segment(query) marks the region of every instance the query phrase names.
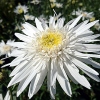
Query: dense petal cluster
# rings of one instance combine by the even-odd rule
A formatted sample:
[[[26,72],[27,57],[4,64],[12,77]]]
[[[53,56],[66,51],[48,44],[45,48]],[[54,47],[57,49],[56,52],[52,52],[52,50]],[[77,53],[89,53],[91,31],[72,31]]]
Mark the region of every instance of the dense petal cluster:
[[[79,70],[81,70],[90,77],[96,81],[100,81],[99,77],[97,75],[99,74],[95,70],[88,66],[88,65],[92,65],[92,67],[99,68],[100,68],[100,64],[96,62],[92,59],[92,57],[96,58],[100,58],[100,56],[98,53],[100,50],[100,45],[96,44],[93,43],[96,41],[100,41],[97,39],[100,35],[100,34],[94,34],[91,30],[90,32],[90,27],[91,27],[99,21],[94,21],[88,24],[88,20],[85,21],[79,24],[77,24],[81,18],[83,16],[81,15],[78,17],[70,21],[66,24],[64,26],[64,20],[66,19],[62,18],[56,19],[56,16],[52,17],[50,17],[49,24],[46,24],[44,21],[40,22],[37,18],[35,19],[36,27],[28,23],[27,22],[23,24],[24,29],[21,31],[25,34],[15,33],[15,35],[23,42],[19,42],[9,43],[9,45],[20,48],[16,50],[14,50],[11,54],[11,56],[15,56],[16,57],[11,63],[7,64],[11,66],[16,66],[15,68],[10,75],[10,77],[14,76],[13,77],[10,82],[8,86],[8,87],[17,83],[19,83],[18,89],[17,92],[17,96],[18,96],[23,92],[25,88],[29,85],[28,97],[30,98],[39,91],[40,87],[41,87],[46,76],[47,76],[47,86],[52,98],[55,98],[56,90],[56,81],[58,81],[60,85],[67,95],[71,96],[72,94],[70,83],[69,79],[70,79],[76,84],[80,84],[85,87],[89,89],[91,88],[91,86],[88,81],[84,76],[79,73]]]

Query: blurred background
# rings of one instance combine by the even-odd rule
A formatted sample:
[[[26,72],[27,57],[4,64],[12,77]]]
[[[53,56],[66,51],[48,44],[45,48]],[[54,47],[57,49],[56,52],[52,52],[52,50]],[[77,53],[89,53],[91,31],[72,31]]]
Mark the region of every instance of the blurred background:
[[[100,0],[0,0],[0,43],[2,40],[6,43],[8,40],[12,40],[19,41],[14,35],[15,32],[21,32],[21,28],[22,30],[23,28],[21,24],[25,22],[28,22],[34,25],[35,25],[34,20],[36,17],[41,21],[44,19],[47,24],[48,22],[49,17],[54,15],[54,9],[57,14],[57,17],[64,17],[65,19],[65,23],[66,23],[72,19],[75,18],[80,15],[83,14],[83,19],[82,17],[81,21],[88,20],[91,22],[95,20],[100,20]],[[89,81],[92,87],[91,91],[87,89],[78,84],[79,85],[76,85],[70,80],[71,85],[73,94],[71,98],[67,96],[61,88],[57,82],[57,89],[56,100],[100,100],[100,83],[97,82],[91,79],[87,76],[85,75]],[[4,97],[7,91],[7,84],[8,84],[10,80],[9,75],[13,69],[13,68],[10,67],[0,68],[0,94]],[[44,83],[38,93],[36,95],[35,94],[31,100],[50,100],[50,96],[48,91],[47,90],[47,84],[46,79],[45,79]],[[17,84],[14,88],[12,92],[14,100],[29,100],[27,96],[28,93],[27,92],[28,88],[26,88],[24,92],[18,97],[16,97]],[[100,22],[96,23],[91,29],[94,33],[95,34],[100,33]],[[12,61],[13,58],[7,58],[9,59],[1,60],[0,59],[0,66],[1,66]],[[0,58],[1,59],[4,57],[5,57],[5,55],[1,55]],[[100,69],[94,69],[97,71],[100,73]],[[100,58],[99,60],[95,59],[96,61],[100,63]]]

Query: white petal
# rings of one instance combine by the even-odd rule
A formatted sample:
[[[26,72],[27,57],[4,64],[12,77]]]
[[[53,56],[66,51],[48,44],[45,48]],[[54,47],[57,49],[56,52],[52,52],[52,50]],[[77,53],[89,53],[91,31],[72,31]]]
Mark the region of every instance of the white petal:
[[[47,65],[48,69],[47,80],[47,85],[48,89],[50,92],[51,98],[54,99],[55,99],[56,90],[56,80],[54,81],[55,83],[52,84],[52,80],[51,75],[52,77],[50,70],[51,72],[51,67],[50,69],[51,65],[50,66],[51,62],[48,62],[48,67]]]
[[[49,23],[49,27],[55,27],[55,18],[54,17],[50,17]]]
[[[99,42],[100,40],[98,39],[92,40],[88,40],[84,39],[86,40],[79,40],[78,43],[83,43],[81,44],[86,43],[88,43],[93,42],[91,43],[95,42]]]
[[[84,39],[88,39],[86,40],[91,39],[95,39],[99,37],[100,37],[100,34],[95,34],[97,35],[91,35],[84,38]]]
[[[4,99],[5,100],[10,100],[10,92],[8,90]]]
[[[93,49],[89,49],[87,48],[88,49],[83,49],[77,48],[77,51],[82,52],[92,52],[97,53],[95,52],[100,51],[100,49],[96,48],[98,49],[95,48]],[[87,55],[87,57],[93,57],[100,58],[100,56],[98,55],[89,55],[91,56]],[[86,56],[85,54],[84,56]]]
[[[83,22],[82,21],[81,25],[79,24],[75,27],[79,27],[77,28],[73,29],[75,30],[74,33],[76,33],[80,30],[81,30],[83,26],[87,24],[89,20],[87,20]]]
[[[22,86],[24,82],[26,79],[26,78],[21,81],[20,82],[17,89],[17,98],[22,92],[19,91],[19,90]]]
[[[64,26],[68,25],[68,26],[74,22],[76,20],[74,19],[71,20]]]
[[[10,65],[10,63],[6,64],[0,67],[3,68]]]
[[[90,58],[88,57],[100,58],[100,55],[94,54],[88,54],[82,53],[75,51],[74,54],[75,56],[79,57]],[[68,53],[71,55],[74,55],[70,53]],[[83,50],[85,50],[84,48]],[[78,49],[79,51],[79,48]],[[80,49],[80,51],[81,51],[81,50]]]
[[[29,75],[32,71],[37,70],[35,69],[39,70],[42,66],[41,62],[43,62],[39,59],[35,59],[33,63],[33,60],[31,60],[23,66],[25,66],[26,67],[22,67],[24,68],[18,72],[12,79],[9,84],[8,87],[19,82]]]
[[[22,93],[27,86],[31,81],[32,79],[36,74],[38,70],[36,70],[31,73],[30,74],[27,78],[21,81],[18,87],[17,92],[17,97]]]
[[[44,30],[47,30],[48,29],[48,25],[44,22],[46,21],[42,21],[42,26]]]
[[[22,55],[22,54],[25,55],[25,51],[16,49],[14,49],[11,53],[12,58],[13,57],[16,57]]]
[[[50,70],[50,66],[48,66],[48,70],[47,77],[48,82],[47,80],[47,87],[49,91],[51,83]]]
[[[24,69],[15,75],[11,80],[8,85],[8,87],[19,82],[29,75],[31,71],[32,65],[32,63],[30,63],[26,65]]]
[[[19,63],[25,59],[25,57],[24,59],[25,54],[22,54],[20,55],[13,60],[10,64],[10,66],[15,66],[19,64]]]
[[[34,26],[31,25],[30,27],[30,24],[29,23],[22,24],[23,27],[26,28],[22,30],[27,35],[31,37],[33,37],[36,32],[34,29],[34,28],[33,28]],[[31,27],[31,26],[33,26]]]
[[[50,86],[50,90],[49,88],[51,99],[55,99],[56,89],[56,84],[52,85],[54,86]]]
[[[67,81],[69,81],[65,71],[63,68],[63,64],[60,60],[58,63],[57,71],[58,75],[65,79]]]
[[[15,43],[10,43],[8,44],[14,47],[22,48],[26,48],[26,43],[24,42],[13,42]]]
[[[69,30],[75,26],[82,16],[81,14],[80,16],[76,18],[72,24],[70,25]]]
[[[69,51],[70,56],[71,55],[77,56],[75,57],[85,58],[89,58],[82,53],[75,51],[74,54],[71,53],[73,52],[70,53]],[[79,50],[81,48],[76,48]]]
[[[97,49],[95,48],[100,49],[100,45],[96,44],[81,44],[83,45],[87,48],[85,49]]]
[[[77,35],[81,35],[80,34],[88,29],[98,22],[98,20],[93,22],[92,22],[82,27],[82,30],[79,30],[77,33]]]
[[[22,32],[27,35],[31,37],[34,37],[33,32],[33,31],[27,29],[23,29]]]
[[[100,78],[97,76],[93,74],[81,69],[81,70],[91,78],[98,82],[100,82]]]
[[[53,85],[55,83],[57,74],[57,69],[56,65],[57,67],[55,59],[52,59],[51,62],[51,67],[50,71],[51,75],[51,83],[52,81],[51,85]]]
[[[30,84],[28,95],[29,99],[30,98],[35,94],[36,94],[42,85],[47,73],[47,69],[45,68],[44,70],[40,70],[42,71],[36,75],[32,80]]]
[[[71,90],[70,84],[67,76],[66,73],[63,68],[63,65],[59,64],[58,68],[56,69],[58,70],[57,79],[60,85],[67,95],[71,96],[72,93]]]
[[[18,33],[15,33],[15,36],[19,38],[21,40],[25,42],[30,43],[32,42],[32,38],[28,36]]]
[[[64,18],[60,18],[59,20],[58,18],[56,25],[58,28],[62,28],[64,24],[65,19]]]
[[[81,61],[87,63],[85,64],[89,64],[93,66],[91,67],[98,68],[100,69],[100,63],[98,63],[95,61],[89,58],[90,59],[78,59]]]
[[[35,17],[35,21],[37,28],[41,31],[43,31],[42,23],[36,18]]]
[[[3,97],[1,93],[0,94],[0,100],[3,100]],[[5,100],[7,100],[6,98]]]
[[[36,27],[26,22],[25,21],[25,25],[24,25],[26,30],[30,32],[29,33],[32,32],[31,34],[34,34],[32,36],[40,32]],[[27,33],[27,34],[28,34],[28,33]]]
[[[100,58],[100,55],[94,54],[87,54],[75,51],[74,54],[76,57],[85,58],[93,57],[98,58]],[[82,50],[82,49],[81,47],[80,50],[81,52]],[[79,51],[79,47],[77,50]],[[90,49],[86,51],[92,50]],[[87,50],[85,49],[83,49],[83,50]],[[95,52],[95,49],[94,50]],[[70,54],[71,54],[71,53],[70,52]]]
[[[85,40],[85,38],[91,35],[92,37],[93,32],[88,30],[84,31],[82,34],[78,35],[77,34],[77,33],[72,34],[71,38],[70,36],[71,41],[69,42],[72,42],[78,40]]]
[[[87,71],[96,75],[98,75],[98,72],[97,72],[91,68],[87,65],[77,59],[73,58],[72,59],[71,61],[79,68],[83,68],[82,69]]]
[[[88,81],[84,76],[79,74],[78,72],[74,70],[75,69],[68,64],[69,63],[64,62],[66,71],[66,73],[70,73],[73,78],[79,83],[85,87],[89,89],[90,89],[91,86],[90,85]]]
[[[22,62],[17,66],[16,66],[12,72],[11,71],[10,77],[13,76],[18,73],[19,70],[23,69],[24,66],[25,68],[25,64],[29,61],[26,60]]]

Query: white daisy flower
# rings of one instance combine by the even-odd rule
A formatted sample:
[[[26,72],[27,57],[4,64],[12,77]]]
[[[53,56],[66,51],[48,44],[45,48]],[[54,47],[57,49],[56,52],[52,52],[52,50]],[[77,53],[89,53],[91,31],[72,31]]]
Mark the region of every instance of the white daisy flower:
[[[6,55],[7,58],[7,56],[10,57],[10,54],[14,48],[15,47],[13,47],[8,44],[13,43],[14,43],[14,39],[13,41],[9,40],[8,40],[6,44],[3,40],[2,40],[0,44],[0,57],[2,55]]]
[[[64,19],[60,18],[56,21],[55,17],[51,17],[49,21],[49,25],[45,23],[40,22],[37,18],[35,19],[36,27],[26,22],[23,26],[25,29],[21,30],[25,33],[24,34],[16,33],[15,34],[22,42],[17,42],[9,44],[11,45],[19,48],[19,50],[14,50],[11,55],[16,57],[12,62],[7,65],[13,66],[17,66],[15,68],[10,75],[10,77],[14,76],[13,77],[8,85],[8,87],[9,87],[17,83],[19,83],[19,85],[17,91],[17,96],[18,96],[23,92],[25,88],[29,85],[29,89],[28,94],[29,100],[33,95],[37,93],[42,85],[45,78],[47,75],[47,86],[52,98],[54,99],[55,98],[56,90],[56,81],[58,81],[60,85],[67,95],[71,96],[72,94],[70,83],[69,79],[70,79],[76,84],[80,84],[85,87],[89,89],[91,88],[91,86],[88,81],[84,76],[79,73],[79,70],[81,70],[90,77],[95,80],[99,82],[100,80],[98,76],[97,77],[98,73],[93,69],[86,64],[89,64],[96,68],[100,68],[100,64],[94,61],[91,57],[98,58],[100,58],[100,55],[96,54],[97,51],[100,51],[100,45],[96,44],[93,44],[94,41],[99,41],[96,38],[100,36],[100,34],[98,34],[94,35],[92,31],[88,29],[94,25],[94,24],[98,22],[99,21],[95,21],[90,23],[89,24],[87,20],[77,25],[77,24],[82,16],[82,15],[77,18],[70,21],[66,24],[64,26]]]
[[[33,0],[29,3],[38,4],[42,1],[38,0]]]
[[[93,12],[87,12],[82,10],[78,8],[78,10],[76,12],[75,9],[72,13],[72,15],[74,15],[78,16],[82,14],[83,16],[82,15],[82,20],[93,18],[94,14]]]
[[[25,14],[24,16],[26,21],[29,20],[34,20],[35,17],[33,15]]]
[[[19,4],[14,11],[16,14],[20,14],[28,12],[28,7],[24,5]]]
[[[4,100],[11,100],[10,97],[10,91],[8,90],[5,97],[4,96]]]

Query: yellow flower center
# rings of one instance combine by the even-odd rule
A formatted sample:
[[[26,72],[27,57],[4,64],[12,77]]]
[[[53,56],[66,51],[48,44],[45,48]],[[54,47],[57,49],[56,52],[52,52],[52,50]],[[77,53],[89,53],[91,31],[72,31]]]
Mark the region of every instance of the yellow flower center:
[[[18,9],[19,14],[23,13],[23,9],[21,8]]]
[[[87,15],[87,14],[83,12],[82,14],[85,18]]]
[[[47,50],[54,49],[54,48],[59,46],[62,42],[63,38],[63,35],[58,32],[52,31],[48,31],[47,33],[42,35],[42,37],[38,39],[39,43],[40,46],[42,50]]]
[[[3,47],[4,52],[6,52],[10,51],[11,47],[12,46],[6,45],[4,46]]]

